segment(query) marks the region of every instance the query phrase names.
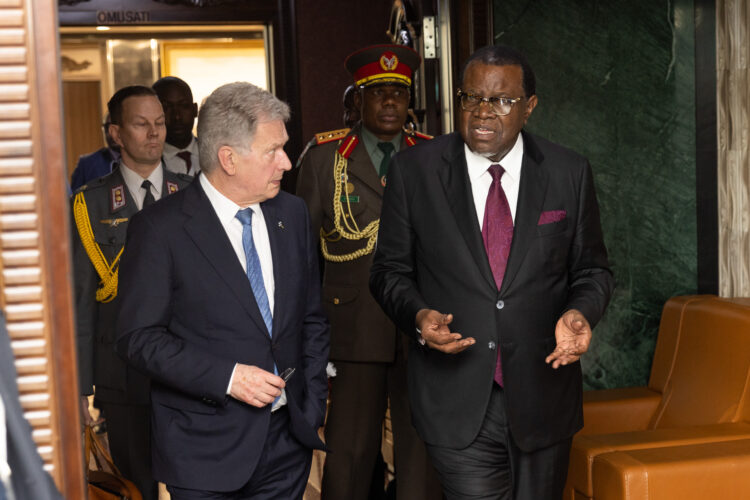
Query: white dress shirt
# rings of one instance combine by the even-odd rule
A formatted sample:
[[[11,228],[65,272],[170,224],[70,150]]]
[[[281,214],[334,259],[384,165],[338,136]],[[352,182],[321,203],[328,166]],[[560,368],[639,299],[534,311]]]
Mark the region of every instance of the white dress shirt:
[[[185,148],[178,148],[170,144],[165,142],[162,155],[164,161],[167,169],[172,172],[186,174],[187,170],[186,162],[180,157],[176,155],[184,150],[190,152],[191,164],[189,175],[194,176],[200,171],[199,149],[197,139],[193,136],[189,145]]]
[[[471,151],[468,146],[464,144],[464,149],[468,170],[468,174],[471,185],[474,202],[480,229],[483,225],[484,214],[487,196],[492,182],[492,176],[488,170],[491,165],[499,163],[505,171],[501,178],[501,184],[510,208],[512,218],[515,223],[516,212],[520,182],[523,153],[524,149],[522,136],[519,132],[516,143],[500,162],[494,162],[487,158]]]
[[[155,201],[162,197],[162,190],[164,182],[164,174],[161,165],[153,170],[151,174],[145,179],[136,172],[128,167],[125,163],[121,161],[120,166],[121,175],[131,195],[135,201],[138,211],[142,209],[144,199],[146,195],[146,191],[141,186],[144,180],[149,180],[151,183],[150,189]]]
[[[198,177],[201,185],[219,219],[243,269],[247,272],[246,256],[242,239],[243,225],[236,217],[237,212],[245,207],[241,207],[222,194],[211,184],[206,175],[202,175]],[[252,226],[253,242],[260,261],[263,279],[270,310],[273,317],[275,284],[273,274],[273,261],[267,228],[260,204],[256,203],[249,206],[253,209]],[[273,404],[273,411],[286,403],[286,397],[285,390],[282,390],[282,396]],[[233,370],[226,392],[230,393],[234,372]]]

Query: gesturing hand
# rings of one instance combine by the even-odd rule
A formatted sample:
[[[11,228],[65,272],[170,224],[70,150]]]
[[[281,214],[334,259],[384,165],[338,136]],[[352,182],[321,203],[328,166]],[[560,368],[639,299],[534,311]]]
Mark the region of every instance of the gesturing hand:
[[[561,316],[556,325],[555,331],[555,335],[557,343],[555,350],[545,359],[546,363],[552,363],[552,368],[557,369],[559,366],[568,364],[579,360],[581,355],[588,350],[592,335],[592,333],[589,323],[580,311],[573,309],[567,311]]]
[[[423,309],[417,313],[416,320],[417,328],[421,329],[421,334],[427,346],[445,353],[452,354],[458,353],[475,343],[475,339],[471,337],[463,338],[461,334],[450,331],[448,325],[452,322],[453,318],[452,314],[443,314],[435,310]]]
[[[281,396],[281,391],[285,386],[285,382],[279,377],[256,366],[245,365],[237,363],[231,385],[230,392],[231,396],[250,405],[261,408],[274,401],[276,397]]]

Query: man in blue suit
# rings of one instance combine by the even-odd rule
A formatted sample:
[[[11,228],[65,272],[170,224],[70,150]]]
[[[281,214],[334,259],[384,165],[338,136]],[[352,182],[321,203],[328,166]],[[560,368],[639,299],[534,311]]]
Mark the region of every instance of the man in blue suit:
[[[120,269],[121,310],[118,322],[118,352],[152,377],[152,459],[155,478],[167,484],[173,500],[201,499],[302,499],[310,466],[312,449],[324,446],[316,434],[324,419],[327,388],[325,370],[329,347],[329,328],[321,307],[317,251],[304,201],[279,190],[282,174],[292,166],[282,148],[288,139],[284,123],[289,118],[289,107],[267,92],[249,83],[231,83],[214,90],[200,110],[198,132],[202,175],[186,189],[152,205],[132,218]]]

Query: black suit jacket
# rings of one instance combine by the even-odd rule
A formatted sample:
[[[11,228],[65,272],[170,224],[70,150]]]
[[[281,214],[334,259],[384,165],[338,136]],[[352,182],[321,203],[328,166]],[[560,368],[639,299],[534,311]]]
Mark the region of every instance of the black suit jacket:
[[[118,322],[118,351],[152,377],[152,451],[154,476],[160,481],[183,488],[218,491],[236,490],[248,481],[259,461],[269,427],[270,407],[255,408],[225,395],[235,362],[256,366],[272,372],[274,363],[280,372],[291,366],[297,370],[286,386],[292,434],[308,448],[321,447],[316,428],[323,424],[327,386],[325,371],[329,345],[328,325],[321,308],[317,254],[304,201],[284,192],[261,204],[269,235],[274,265],[275,295],[272,338],[267,331],[248,280],[224,230],[198,180],[185,189],[149,207],[131,219],[120,275],[121,309]]]
[[[458,355],[446,355],[413,342],[409,358],[409,391],[416,428],[427,443],[459,449],[473,442],[483,421],[490,396],[496,360],[496,345],[500,345],[511,435],[524,451],[541,448],[573,435],[582,425],[582,393],[581,370],[578,362],[553,370],[544,360],[555,348],[555,325],[564,310],[579,309],[593,327],[601,318],[613,289],[590,167],[586,159],[571,151],[524,132],[524,152],[513,240],[502,288],[497,290],[485,251],[472,195],[461,136],[453,133],[400,153],[393,160],[384,199],[378,245],[371,276],[372,293],[401,329],[415,337],[415,314],[426,307],[455,315],[450,330],[475,338],[477,343]],[[540,225],[542,212],[564,211],[564,219]]]

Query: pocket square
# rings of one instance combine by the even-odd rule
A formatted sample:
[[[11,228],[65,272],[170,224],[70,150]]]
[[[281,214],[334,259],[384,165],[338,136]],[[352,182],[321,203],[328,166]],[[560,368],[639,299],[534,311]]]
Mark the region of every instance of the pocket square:
[[[543,225],[552,223],[560,221],[566,218],[566,210],[552,210],[550,211],[545,211],[541,213],[538,223],[538,225]]]

